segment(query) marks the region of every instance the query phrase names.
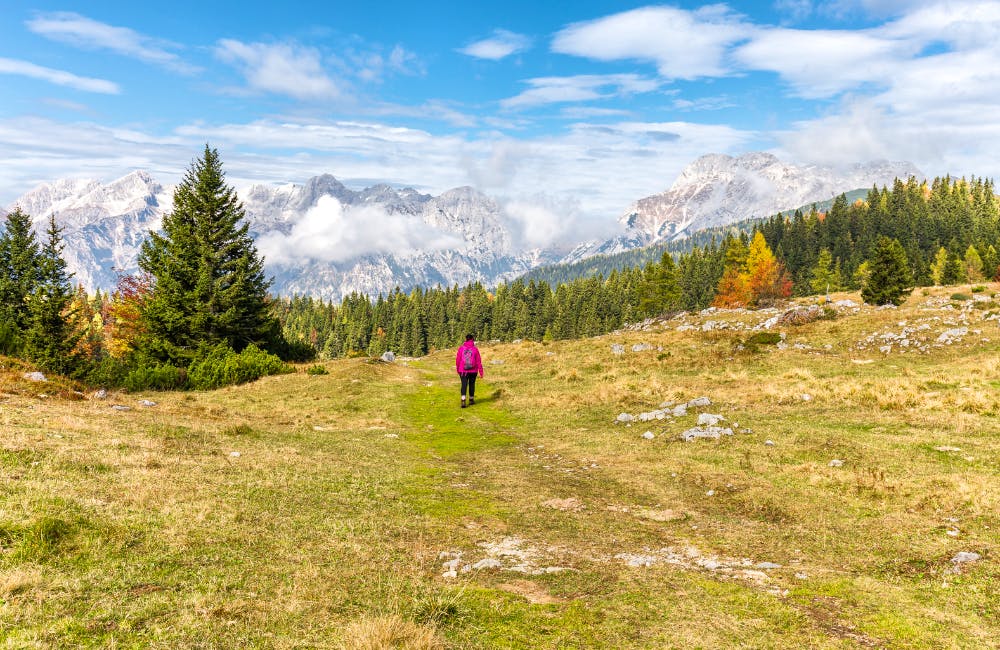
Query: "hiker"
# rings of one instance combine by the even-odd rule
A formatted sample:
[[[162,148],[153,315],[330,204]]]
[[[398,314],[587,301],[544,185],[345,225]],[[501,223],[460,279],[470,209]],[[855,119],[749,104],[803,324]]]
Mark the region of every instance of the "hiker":
[[[468,394],[468,405],[474,404],[475,383],[477,376],[482,377],[484,372],[479,350],[476,348],[473,335],[468,333],[464,342],[459,348],[456,355],[456,368],[461,380],[461,408],[466,408],[466,394]]]

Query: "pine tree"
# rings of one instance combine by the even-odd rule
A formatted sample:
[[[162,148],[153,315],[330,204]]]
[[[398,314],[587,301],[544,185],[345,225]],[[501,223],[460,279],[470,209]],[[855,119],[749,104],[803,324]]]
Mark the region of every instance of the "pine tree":
[[[977,282],[983,280],[983,261],[977,249],[971,244],[966,251],[964,258],[966,275],[970,282]]]
[[[0,352],[14,354],[18,352],[30,319],[28,304],[28,298],[38,285],[41,256],[38,243],[32,229],[31,218],[17,206],[6,218],[3,233],[0,237]]]
[[[832,255],[828,249],[825,248],[820,251],[816,265],[812,270],[812,279],[810,285],[814,293],[826,293],[830,291],[839,291],[841,280],[839,273],[839,268],[830,268],[834,265]]]
[[[218,152],[206,145],[203,156],[192,164],[180,185],[175,189],[172,212],[164,216],[162,233],[153,233],[143,245],[139,259],[139,267],[153,279],[153,294],[142,304],[143,336],[140,348],[155,358],[185,365],[199,345],[224,343],[239,351],[252,343],[263,347],[274,346],[279,335],[277,323],[270,314],[267,293],[270,283],[263,273],[263,262],[248,232],[244,210],[232,187],[226,185]]]
[[[24,339],[24,355],[42,368],[52,372],[67,374],[76,367],[78,359],[74,351],[82,334],[74,311],[69,308],[75,296],[69,281],[72,274],[67,273],[65,262],[61,255],[64,247],[61,237],[62,229],[56,225],[54,216],[50,216],[46,237],[40,253],[37,284],[28,299],[29,323]]]
[[[941,246],[936,253],[934,258],[934,262],[931,265],[931,275],[934,283],[939,285],[943,284],[942,279],[943,273],[948,260],[948,250]]]
[[[870,274],[861,291],[862,299],[867,303],[877,305],[893,304],[899,306],[912,289],[913,280],[904,249],[898,240],[880,236],[876,242],[869,264]]]

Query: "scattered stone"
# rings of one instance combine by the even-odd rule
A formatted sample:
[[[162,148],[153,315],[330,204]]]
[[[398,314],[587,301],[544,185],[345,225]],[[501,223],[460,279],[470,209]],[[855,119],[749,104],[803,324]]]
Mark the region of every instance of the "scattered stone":
[[[700,425],[714,426],[721,422],[726,420],[726,418],[720,415],[707,413],[702,413],[698,415],[697,424]]]
[[[458,573],[454,570],[445,571],[442,575],[443,578],[456,578]]]
[[[859,306],[855,301],[848,299],[844,300],[839,300],[834,302],[833,305],[834,307],[847,308],[851,308]]]
[[[672,408],[674,406],[675,402],[670,400],[662,402],[659,406],[659,408],[664,409]]]
[[[734,435],[733,429],[726,427],[726,428],[714,426],[710,426],[705,428],[699,427],[694,427],[687,430],[681,434],[681,438],[685,441],[690,442],[700,438],[705,438],[718,439],[723,435]]]
[[[382,361],[390,363],[394,362],[397,356],[391,351],[385,351],[380,357]]]
[[[656,437],[655,436],[651,431],[647,431],[642,434],[643,439],[652,440]]]
[[[759,562],[754,565],[755,568],[760,569],[778,569],[783,568],[781,564],[771,562],[763,561],[764,562]]]
[[[804,393],[799,396],[802,401],[810,401],[814,398],[810,395],[812,394]]]
[[[617,416],[616,421],[619,423],[630,423],[637,419],[633,415],[623,412]]]
[[[801,573],[795,573],[795,578],[802,580],[808,579],[808,574],[799,572]]]
[[[153,407],[157,405],[157,403],[151,400],[145,399],[143,399],[138,402],[141,406],[146,407]]]
[[[502,359],[494,359],[489,362],[493,365],[504,365],[505,361]]]
[[[398,439],[399,435],[395,433],[388,433],[383,435],[385,436],[383,437],[390,439]]]
[[[763,443],[767,446],[775,446],[775,442],[771,440],[767,440]]]
[[[229,456],[233,458],[237,458],[241,457],[241,452],[237,451],[230,451]]]
[[[960,327],[947,330],[941,333],[936,340],[937,343],[950,344],[960,341],[962,337],[968,334],[969,330],[967,327]]]
[[[957,452],[961,451],[961,448],[950,446],[938,446],[933,449],[940,452]]]
[[[46,382],[48,381],[44,374],[40,372],[34,371],[36,372],[30,372],[24,373],[23,378],[29,381],[36,382]]]
[[[103,389],[100,389],[94,393],[92,397],[95,399],[102,400],[107,398],[108,394],[107,390]]]
[[[698,407],[706,407],[712,404],[711,400],[707,397],[702,396],[691,400],[687,403],[687,407],[691,408]]]
[[[625,349],[623,345],[617,343],[611,344],[611,350],[612,354],[616,356],[620,356],[625,353]]]
[[[715,495],[715,491],[713,490],[707,490],[705,494],[710,497]]]
[[[839,459],[832,459],[828,464],[829,467],[840,467],[844,465],[844,461]]]
[[[681,404],[674,407],[672,411],[672,417],[684,417],[687,413],[687,404]]]
[[[111,406],[111,408],[117,411],[130,411],[131,407],[116,404]]]
[[[504,567],[501,562],[494,558],[486,558],[479,561],[472,565],[473,570],[500,569]]]
[[[952,563],[959,564],[980,561],[982,556],[979,553],[962,551],[957,553],[951,560]]]
[[[639,343],[641,344],[636,344],[631,347],[632,352],[641,352],[650,350],[654,349],[653,346],[647,343]]]
[[[443,567],[446,571],[453,572],[457,571],[461,562],[461,557],[456,557],[453,559],[451,559],[443,563]]]
[[[960,535],[960,531],[956,529],[949,529],[945,531],[946,535],[950,536],[951,537],[957,537]]]
[[[515,339],[511,342],[514,344],[519,344],[523,342],[523,340],[519,338],[520,339]]]

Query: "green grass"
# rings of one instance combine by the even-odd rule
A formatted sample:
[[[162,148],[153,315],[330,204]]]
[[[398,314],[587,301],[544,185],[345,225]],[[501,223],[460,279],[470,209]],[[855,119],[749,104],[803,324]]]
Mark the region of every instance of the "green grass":
[[[933,312],[916,296],[899,310],[872,311],[786,328],[787,341],[811,344],[807,350],[765,348],[753,355],[733,354],[744,331],[619,333],[583,341],[497,345],[483,348],[488,367],[474,407],[459,409],[457,383],[447,351],[404,365],[345,360],[326,363],[326,375],[289,374],[212,392],[157,395],[157,407],[114,412],[110,403],[134,403],[142,395],[114,395],[106,402],[40,396],[44,389],[0,377],[0,647],[355,647],[377,638],[409,639],[410,647],[485,648],[720,648],[988,648],[1000,634],[997,559],[1000,524],[1000,429],[997,424],[999,368],[996,324],[976,310],[967,313],[983,334],[953,346],[887,355],[855,345],[871,333],[952,314]],[[686,401],[703,394],[714,404],[680,419],[616,425],[617,413],[652,411],[664,400]],[[689,443],[679,440],[703,409],[753,432]],[[459,569],[492,555],[505,566],[444,577],[444,562],[460,553]],[[984,559],[952,574],[950,560],[958,550],[978,551]],[[755,314],[723,313],[708,318],[752,322]],[[621,555],[653,558],[651,566],[628,566]],[[610,343],[626,344],[625,357],[611,356]],[[654,344],[653,351],[629,352],[639,342]],[[758,561],[782,565],[755,573]]]

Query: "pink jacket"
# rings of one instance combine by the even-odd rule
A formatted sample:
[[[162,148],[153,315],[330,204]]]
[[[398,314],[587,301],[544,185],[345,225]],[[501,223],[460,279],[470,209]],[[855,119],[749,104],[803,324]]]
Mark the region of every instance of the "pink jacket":
[[[458,349],[456,356],[456,371],[460,374],[468,372],[478,372],[479,376],[483,377],[484,371],[479,351],[476,347],[474,341],[465,341]],[[465,370],[463,360],[463,351],[471,348],[474,366],[473,370]]]

